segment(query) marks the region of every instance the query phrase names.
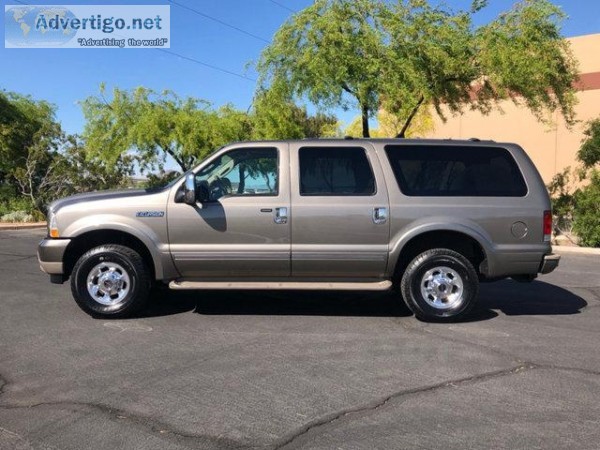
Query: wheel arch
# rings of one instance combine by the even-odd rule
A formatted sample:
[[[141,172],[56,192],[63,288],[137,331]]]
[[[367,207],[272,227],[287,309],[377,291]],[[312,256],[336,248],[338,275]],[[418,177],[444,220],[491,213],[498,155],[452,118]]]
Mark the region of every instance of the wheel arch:
[[[489,241],[484,234],[473,228],[460,224],[430,224],[414,228],[397,239],[390,254],[390,272],[395,279],[400,277],[412,259],[424,251],[435,248],[447,248],[463,255],[471,262],[479,275],[486,276],[488,272],[488,256],[492,250]]]
[[[73,268],[80,257],[86,252],[91,249],[102,245],[111,244],[119,244],[130,248],[138,252],[151,272],[152,279],[156,279],[162,272],[162,264],[159,258],[152,253],[147,243],[132,233],[118,229],[110,228],[104,228],[85,231],[72,238],[65,251],[63,260],[65,276],[70,276]]]

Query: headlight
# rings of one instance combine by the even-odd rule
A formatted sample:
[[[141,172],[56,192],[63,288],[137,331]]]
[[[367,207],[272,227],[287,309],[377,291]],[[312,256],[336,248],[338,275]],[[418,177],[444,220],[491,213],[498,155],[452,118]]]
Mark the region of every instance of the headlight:
[[[59,236],[58,225],[57,226],[56,216],[53,211],[49,210],[48,215],[48,235],[52,238],[58,238]]]

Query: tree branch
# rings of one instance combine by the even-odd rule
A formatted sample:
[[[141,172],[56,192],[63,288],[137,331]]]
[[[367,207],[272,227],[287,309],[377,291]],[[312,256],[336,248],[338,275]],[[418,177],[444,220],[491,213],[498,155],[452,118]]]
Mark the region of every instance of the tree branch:
[[[346,82],[342,82],[341,85],[342,89],[348,93],[354,96],[356,96],[355,92],[350,88]]]
[[[424,103],[425,99],[424,95],[421,95],[418,102],[412,110],[404,125],[401,130],[396,137],[399,138],[404,138],[407,131],[412,121],[416,115],[419,109],[422,105]]]
[[[181,168],[184,173],[189,169],[189,168],[182,158],[178,157],[176,153],[169,147],[171,146],[162,147],[157,141],[156,143],[157,147],[161,148],[165,152],[170,155]]]

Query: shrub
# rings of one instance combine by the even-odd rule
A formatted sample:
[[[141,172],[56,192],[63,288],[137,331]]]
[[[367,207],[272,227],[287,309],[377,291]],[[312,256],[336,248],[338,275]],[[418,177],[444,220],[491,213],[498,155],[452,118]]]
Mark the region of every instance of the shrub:
[[[25,211],[16,211],[0,216],[0,220],[2,222],[18,223],[31,222],[35,221],[33,215]]]
[[[562,171],[556,174],[547,186],[551,198],[553,215],[554,231],[555,234],[569,234],[572,228],[573,210],[577,191],[575,188],[575,172],[569,166]]]
[[[583,246],[600,247],[600,170],[595,170],[591,172],[591,180],[590,184],[575,194],[575,198],[573,210],[573,228],[580,239]]]
[[[29,214],[33,214],[34,210],[31,201],[24,197],[18,197],[14,196],[6,198],[0,200],[0,217],[14,212],[23,211]]]

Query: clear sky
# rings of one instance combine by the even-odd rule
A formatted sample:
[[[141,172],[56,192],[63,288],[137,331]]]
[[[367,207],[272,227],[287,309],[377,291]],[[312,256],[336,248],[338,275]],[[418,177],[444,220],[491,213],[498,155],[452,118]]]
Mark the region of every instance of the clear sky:
[[[255,73],[246,67],[248,63],[257,59],[262,49],[293,10],[299,10],[310,4],[311,0],[175,0],[182,4],[256,36],[254,37],[171,3],[171,51],[241,75],[235,76],[154,49],[10,49],[0,48],[0,89],[29,94],[35,98],[48,100],[58,106],[58,117],[67,132],[82,132],[83,120],[78,101],[96,93],[101,82],[105,82],[108,87],[131,88],[143,86],[157,90],[170,89],[182,96],[193,96],[208,100],[216,106],[229,102],[242,109],[249,108],[255,86]],[[600,32],[600,0],[557,0],[569,17],[562,30],[567,37]],[[490,0],[488,7],[477,15],[477,23],[485,23],[513,4],[513,0]],[[168,0],[118,1],[96,0],[78,3],[101,4],[167,4]],[[468,8],[472,0],[445,0],[452,8]],[[337,111],[337,116],[348,123],[357,112]],[[27,0],[26,4],[57,5],[61,1]],[[1,6],[19,3],[7,0]],[[4,36],[4,21],[0,21]]]

